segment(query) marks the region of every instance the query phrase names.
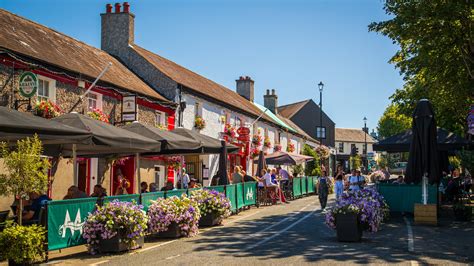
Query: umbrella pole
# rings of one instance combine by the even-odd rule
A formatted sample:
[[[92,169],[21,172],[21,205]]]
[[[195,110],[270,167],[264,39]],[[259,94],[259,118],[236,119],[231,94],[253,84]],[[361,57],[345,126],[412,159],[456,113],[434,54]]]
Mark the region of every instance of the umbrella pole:
[[[77,158],[77,148],[76,144],[73,144],[72,147],[73,165],[73,181],[75,186],[78,186],[78,175]]]
[[[140,166],[140,158],[139,153],[136,153],[135,157],[136,161],[135,165],[136,167],[137,184],[138,189],[138,193],[141,194],[141,183]]]
[[[426,172],[423,176],[422,181],[422,192],[423,204],[426,205],[427,205],[428,201],[427,184],[428,182],[427,174]]]

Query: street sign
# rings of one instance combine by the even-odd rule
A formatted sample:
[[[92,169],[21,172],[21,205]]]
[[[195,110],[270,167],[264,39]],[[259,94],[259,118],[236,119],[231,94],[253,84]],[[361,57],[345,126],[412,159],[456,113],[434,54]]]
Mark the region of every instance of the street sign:
[[[31,72],[23,72],[20,77],[19,82],[19,90],[20,94],[24,97],[30,98],[35,95],[36,92],[38,88],[38,80],[36,74],[35,74]]]

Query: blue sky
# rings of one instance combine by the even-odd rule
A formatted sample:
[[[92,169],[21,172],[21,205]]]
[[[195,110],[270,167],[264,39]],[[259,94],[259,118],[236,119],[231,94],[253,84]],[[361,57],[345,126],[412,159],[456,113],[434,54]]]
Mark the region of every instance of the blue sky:
[[[281,105],[311,98],[319,104],[319,94],[316,84],[322,81],[325,85],[323,96],[323,110],[331,117],[338,127],[358,128],[363,126],[363,117],[367,115],[369,128],[373,128],[389,102],[388,97],[404,83],[397,70],[387,62],[397,49],[388,38],[366,30],[370,22],[388,19],[383,10],[382,0],[224,0],[135,0],[131,0],[131,12],[135,14],[135,42],[145,48],[155,52],[231,89],[235,89],[235,79],[242,75],[251,76],[255,81],[255,98],[258,103],[263,103],[263,95],[266,89],[276,89]],[[100,47],[100,13],[105,12],[105,4],[116,2],[96,0],[73,1],[45,0],[40,1],[14,0],[1,0],[0,7],[76,38],[96,47]]]

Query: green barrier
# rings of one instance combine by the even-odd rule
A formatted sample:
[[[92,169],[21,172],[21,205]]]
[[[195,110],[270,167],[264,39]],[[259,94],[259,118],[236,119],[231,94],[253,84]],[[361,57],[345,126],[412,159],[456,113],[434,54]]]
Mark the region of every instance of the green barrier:
[[[204,188],[211,190],[215,190],[221,193],[225,193],[225,186],[221,185],[223,186],[209,186]]]
[[[112,201],[117,200],[123,202],[131,202],[135,201],[138,205],[140,199],[140,195],[138,194],[128,194],[124,195],[108,196],[104,198],[104,204]]]
[[[225,191],[226,197],[230,200],[231,206],[231,211],[235,211],[237,210],[237,206],[236,189],[236,185],[227,185]]]
[[[159,192],[153,192],[145,193],[141,194],[141,203],[143,206],[144,211],[147,211],[149,207],[152,203],[152,201],[156,201],[159,198],[164,198],[165,196],[165,192],[161,192],[161,191]]]
[[[255,205],[256,203],[257,194],[256,191],[256,182],[245,182],[243,186],[244,191],[244,205],[247,206]]]
[[[405,212],[414,213],[414,203],[422,203],[422,189],[421,185],[409,185],[405,184],[401,185],[395,184],[388,184],[380,183],[376,185],[379,193],[383,195],[392,212]],[[437,204],[437,191],[438,191],[436,186],[428,186],[428,204]]]
[[[194,191],[196,191],[201,189],[203,188],[192,188],[187,190],[187,195],[190,196],[191,196],[191,192]]]
[[[48,250],[55,250],[80,245],[85,244],[85,241],[82,237],[82,228],[87,218],[88,214],[94,211],[97,202],[97,198],[86,198],[82,199],[63,200],[55,201],[49,201],[47,213],[48,230],[47,234],[48,240]]]
[[[314,181],[314,177],[308,177],[308,194],[313,193],[315,192]]]
[[[307,177],[302,177],[301,180],[301,191],[302,195],[306,195],[307,193]]]
[[[236,185],[236,192],[237,208],[240,209],[245,206],[244,199],[244,187],[243,183],[239,183],[237,184]]]
[[[187,194],[187,190],[185,189],[180,189],[176,190],[172,190],[166,191],[165,198],[173,197],[174,196],[181,197],[183,193],[184,194]]]
[[[296,197],[300,196],[301,194],[301,178],[293,178],[293,196]]]

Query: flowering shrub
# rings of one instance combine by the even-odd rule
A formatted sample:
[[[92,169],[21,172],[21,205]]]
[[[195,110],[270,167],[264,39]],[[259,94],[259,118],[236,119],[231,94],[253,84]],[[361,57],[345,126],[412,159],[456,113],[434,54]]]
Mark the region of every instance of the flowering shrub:
[[[264,139],[264,147],[269,148],[271,148],[271,142],[269,137],[267,135]]]
[[[50,119],[56,117],[58,117],[61,113],[59,106],[58,106],[49,100],[45,101],[37,102],[34,108],[34,111],[35,115],[45,118]]]
[[[321,158],[325,159],[329,158],[330,154],[330,151],[328,147],[324,145],[320,145],[316,148],[316,152]]]
[[[279,144],[278,144],[274,146],[274,150],[275,152],[280,151],[282,150],[282,146]]]
[[[381,222],[387,218],[389,213],[389,208],[384,199],[383,196],[373,189],[368,188],[358,191],[353,191],[342,195],[336,202],[336,206],[326,213],[325,222],[331,228],[336,229],[336,214],[354,213],[358,214],[360,221],[366,231],[373,232],[377,232],[380,227]]]
[[[234,139],[236,135],[236,131],[234,127],[228,123],[226,125],[225,123],[224,131],[224,135],[231,139]]]
[[[204,119],[200,116],[196,116],[195,119],[194,127],[198,129],[199,130],[201,130],[205,128],[206,127],[206,123]]]
[[[109,120],[109,116],[104,113],[99,109],[95,108],[94,108],[87,112],[87,114],[88,116],[96,120],[102,121],[103,122],[110,123]]]
[[[370,176],[369,178],[371,182],[375,182],[380,180],[384,180],[385,178],[385,174],[380,170],[376,170],[378,171],[373,172]]]
[[[260,152],[261,151],[257,148],[252,148],[251,151],[251,155],[253,159],[254,159],[259,156]]]
[[[288,143],[287,148],[287,152],[291,153],[295,151],[295,145],[292,143]]]
[[[179,156],[169,156],[165,157],[166,164],[171,168],[175,170],[179,170],[182,167],[181,162],[181,157]]]
[[[257,147],[259,147],[261,145],[262,141],[262,136],[258,134],[255,134],[252,138],[252,144]]]
[[[191,192],[191,199],[197,202],[199,206],[200,212],[202,216],[207,214],[214,213],[221,219],[226,218],[231,214],[230,208],[231,208],[230,200],[226,197],[224,193],[220,193],[215,190],[202,189],[196,190]]]
[[[101,239],[110,239],[118,235],[130,248],[136,247],[136,242],[140,237],[144,236],[147,229],[148,218],[143,210],[141,205],[138,205],[134,202],[120,202],[117,200],[107,203],[101,207],[97,207],[97,210],[90,214],[89,215],[83,227],[83,237],[89,245],[89,251],[94,254]]]
[[[201,216],[200,210],[197,202],[183,195],[181,198],[175,196],[166,199],[160,198],[151,205],[148,210],[149,222],[148,221],[149,232],[155,233],[167,231],[171,223],[175,222],[179,227],[184,236],[193,236],[198,234],[198,223]]]

